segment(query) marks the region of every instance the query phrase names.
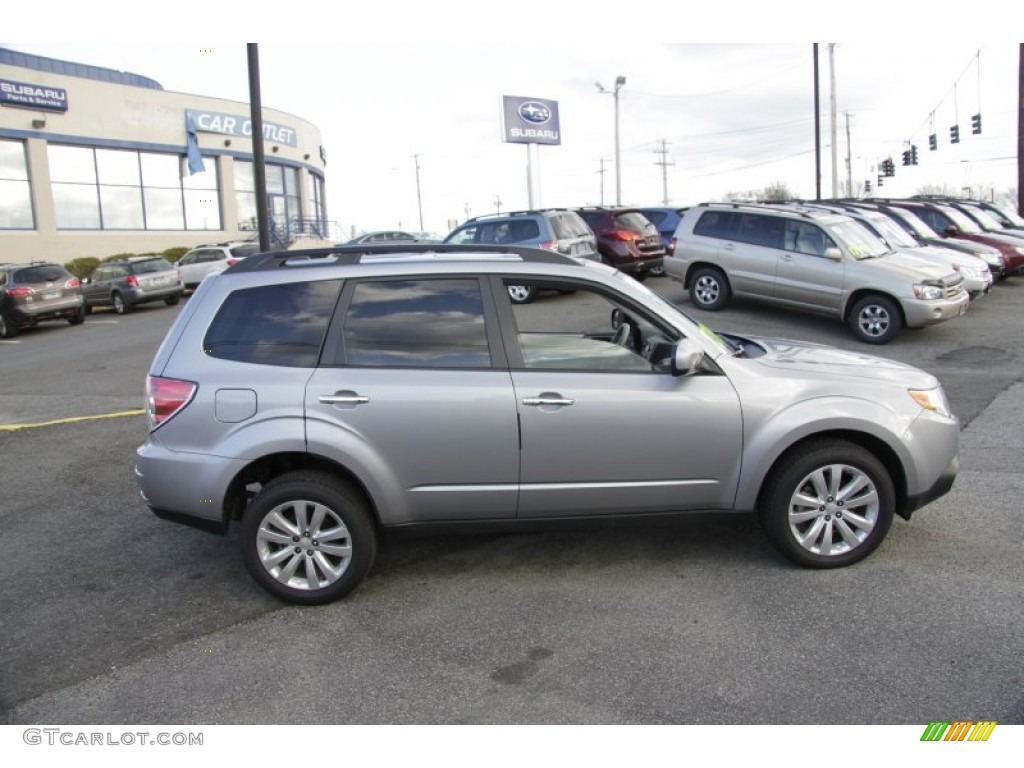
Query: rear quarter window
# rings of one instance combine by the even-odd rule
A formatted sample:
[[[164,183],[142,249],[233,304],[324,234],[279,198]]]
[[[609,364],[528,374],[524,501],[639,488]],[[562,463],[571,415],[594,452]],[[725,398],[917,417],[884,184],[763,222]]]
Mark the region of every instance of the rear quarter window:
[[[216,314],[204,339],[204,352],[211,357],[242,362],[291,367],[315,367],[326,330],[340,292],[341,280],[328,280],[263,286],[239,290],[230,294]]]
[[[727,211],[707,211],[700,216],[694,228],[694,234],[696,235],[726,239],[730,232],[733,228],[732,224],[735,214]]]

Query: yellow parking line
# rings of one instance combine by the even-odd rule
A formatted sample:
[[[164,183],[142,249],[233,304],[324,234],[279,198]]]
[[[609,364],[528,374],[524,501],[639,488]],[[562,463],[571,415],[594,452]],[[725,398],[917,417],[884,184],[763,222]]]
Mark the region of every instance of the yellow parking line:
[[[139,416],[145,413],[144,409],[133,410],[104,414],[74,417],[34,423],[22,424],[0,424],[0,432],[9,431],[14,431],[72,423],[92,420],[96,420],[130,416]]]

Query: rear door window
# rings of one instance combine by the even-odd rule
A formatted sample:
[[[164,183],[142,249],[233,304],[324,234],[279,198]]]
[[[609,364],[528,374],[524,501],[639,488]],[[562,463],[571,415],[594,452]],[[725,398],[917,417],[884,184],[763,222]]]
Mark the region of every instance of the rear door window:
[[[784,236],[786,223],[784,219],[773,216],[765,216],[753,214],[741,214],[739,220],[739,226],[734,234],[733,238],[738,241],[760,246],[779,249],[783,248]]]
[[[369,280],[355,284],[345,315],[342,330],[342,349],[332,353],[326,363],[336,362],[352,366],[435,368],[484,368],[492,365],[479,280],[475,278]]]
[[[326,280],[262,286],[235,291],[229,295],[213,320],[204,340],[204,352],[212,357],[242,362],[291,367],[315,367],[326,330],[340,292],[342,280]]]

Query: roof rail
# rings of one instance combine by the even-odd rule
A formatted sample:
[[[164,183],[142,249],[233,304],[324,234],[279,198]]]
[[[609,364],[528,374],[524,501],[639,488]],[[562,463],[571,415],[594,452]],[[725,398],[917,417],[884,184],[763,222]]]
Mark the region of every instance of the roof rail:
[[[427,243],[396,244],[392,243],[374,243],[283,251],[271,251],[250,256],[229,267],[225,272],[248,272],[298,266],[335,266],[359,264],[365,255],[380,263],[382,255],[437,257],[451,256],[469,260],[475,255],[485,259],[503,255],[514,257],[523,262],[576,265],[580,262],[569,256],[537,248],[511,246]]]
[[[535,215],[547,212],[569,211],[572,209],[566,208],[539,208],[527,210],[500,212],[479,215],[479,216],[468,218],[463,224],[484,220],[513,216]]]

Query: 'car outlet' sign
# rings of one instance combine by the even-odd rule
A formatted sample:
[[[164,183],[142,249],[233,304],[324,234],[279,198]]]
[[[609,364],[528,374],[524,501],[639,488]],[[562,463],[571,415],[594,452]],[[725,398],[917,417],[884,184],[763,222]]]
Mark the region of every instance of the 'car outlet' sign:
[[[187,114],[193,117],[197,131],[250,138],[252,134],[252,126],[251,119],[247,117],[207,111],[187,110]],[[297,146],[297,140],[295,130],[289,127],[264,121],[263,126],[264,140],[293,147]]]

